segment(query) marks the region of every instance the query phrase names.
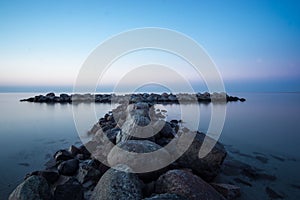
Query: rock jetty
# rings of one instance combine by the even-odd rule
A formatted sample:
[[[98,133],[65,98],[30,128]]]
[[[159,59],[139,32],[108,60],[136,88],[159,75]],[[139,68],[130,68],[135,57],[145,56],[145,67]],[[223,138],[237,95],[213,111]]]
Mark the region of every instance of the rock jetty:
[[[224,93],[213,93],[211,94],[207,92],[203,93],[190,94],[186,93],[181,93],[177,94],[167,93],[157,94],[153,93],[149,94],[147,93],[119,95],[113,94],[70,94],[72,95],[66,94],[61,94],[58,96],[54,95],[56,94],[52,92],[45,95],[39,95],[32,97],[19,100],[22,101],[41,103],[61,103],[84,102],[109,103],[113,102],[116,103],[122,103],[126,102],[133,103],[141,102],[156,103],[181,103],[200,102],[225,101],[229,102],[234,101],[239,101],[244,102],[246,98],[241,98],[233,96],[229,96],[228,94]]]
[[[239,188],[233,185],[215,182],[216,177],[220,171],[223,162],[227,154],[222,144],[217,142],[210,153],[201,159],[197,156],[205,137],[204,133],[192,131],[182,125],[180,120],[167,121],[161,117],[160,111],[156,110],[154,104],[138,100],[140,101],[129,104],[122,104],[103,116],[92,128],[88,133],[93,135],[92,139],[84,145],[78,146],[72,146],[68,149],[61,149],[56,152],[46,165],[46,169],[27,174],[24,180],[10,195],[9,200],[33,199],[66,200],[149,200],[193,200],[206,199],[215,200],[236,199],[240,194]],[[195,135],[186,152],[179,156],[182,142],[180,138],[184,135]],[[159,157],[151,156],[144,160],[137,160],[140,154],[152,153],[160,150]],[[152,163],[161,167],[151,171]],[[134,95],[134,97],[145,99],[146,95]],[[56,99],[55,95],[47,95],[52,99]],[[170,95],[158,97],[169,99]],[[68,99],[68,96],[61,95],[61,98]],[[128,153],[123,155],[122,150]],[[109,95],[106,100],[109,101]],[[147,97],[155,97],[150,95]]]

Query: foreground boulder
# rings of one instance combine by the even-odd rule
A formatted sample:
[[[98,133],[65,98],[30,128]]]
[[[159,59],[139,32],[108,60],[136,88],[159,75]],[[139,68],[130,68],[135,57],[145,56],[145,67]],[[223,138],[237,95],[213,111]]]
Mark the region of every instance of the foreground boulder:
[[[221,168],[221,166],[226,156],[226,151],[224,147],[221,143],[217,142],[211,151],[203,158],[199,158],[199,151],[202,146],[205,136],[205,134],[198,132],[197,132],[195,137],[192,143],[188,149],[177,161],[182,167],[192,169],[194,173],[200,176],[204,180],[209,182],[213,180],[219,173]],[[209,142],[215,142],[212,138],[206,137],[207,138]]]
[[[142,182],[138,178],[136,174],[130,173],[131,169],[124,165],[119,165],[114,168],[109,169],[102,177],[94,189],[92,195],[90,199],[93,200],[142,200]]]
[[[51,195],[49,186],[46,180],[42,177],[33,175],[28,178],[23,182],[10,194],[9,199],[10,200],[27,200],[31,199],[38,200],[49,200],[51,199]]]
[[[225,200],[225,198],[221,195],[212,187],[204,181],[199,177],[186,170],[171,170],[159,177],[156,183],[156,193],[160,194],[167,193],[173,193],[185,197],[190,200],[203,200],[201,199],[210,200]]]

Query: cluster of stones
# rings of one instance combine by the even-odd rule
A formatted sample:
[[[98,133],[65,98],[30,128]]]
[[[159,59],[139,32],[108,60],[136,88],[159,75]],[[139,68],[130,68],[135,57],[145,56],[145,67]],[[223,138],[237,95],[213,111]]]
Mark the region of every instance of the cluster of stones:
[[[25,99],[20,100],[22,101],[43,103],[60,103],[83,102],[109,103],[113,102],[118,103],[130,102],[129,103],[145,102],[154,103],[181,103],[188,102],[186,103],[195,102],[213,102],[217,101],[218,102],[222,101],[224,102],[235,101],[239,101],[243,102],[246,99],[237,97],[231,96],[225,93],[211,93],[206,92],[204,93],[189,94],[185,93],[175,94],[170,93],[156,94],[152,93],[150,94],[146,93],[140,94],[128,94],[124,95],[106,94],[74,94],[70,95],[66,94],[61,94],[57,96],[53,93],[49,93],[45,95],[39,95]]]
[[[47,164],[45,170],[32,172],[26,176],[24,181],[11,193],[9,200],[34,199],[53,199],[57,200],[64,199],[81,200],[85,199],[98,200],[182,200],[195,200],[206,199],[215,200],[236,199],[240,194],[240,190],[237,186],[224,183],[218,183],[214,181],[220,172],[221,166],[227,154],[222,144],[208,137],[211,142],[217,142],[212,150],[203,158],[198,157],[199,151],[206,136],[204,133],[194,132],[183,126],[179,120],[164,121],[164,116],[160,110],[156,109],[153,103],[138,102],[133,104],[122,104],[108,113],[95,124],[89,133],[93,135],[93,139],[80,147],[71,146],[68,150],[58,150]],[[151,163],[164,164],[165,158],[169,162],[173,157],[177,158],[181,143],[179,138],[184,135],[193,135],[194,138],[187,150],[174,161],[155,171],[146,170]],[[142,154],[161,150],[164,160],[154,157],[138,163],[135,154],[125,156],[120,151],[122,150],[132,153]],[[172,141],[175,145],[170,148],[166,148]],[[136,173],[141,168],[146,171]]]

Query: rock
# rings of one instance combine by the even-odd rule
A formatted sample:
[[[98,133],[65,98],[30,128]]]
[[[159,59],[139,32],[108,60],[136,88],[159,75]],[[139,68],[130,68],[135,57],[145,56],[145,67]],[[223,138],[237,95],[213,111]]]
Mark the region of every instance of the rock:
[[[53,197],[51,195],[49,186],[46,180],[42,177],[33,175],[28,178],[18,186],[17,187],[10,195],[8,200],[28,200],[32,199],[37,200],[49,200]]]
[[[221,183],[213,183],[211,184],[216,190],[217,191],[225,197],[226,199],[231,200],[235,199],[241,195],[240,188],[240,187],[233,185]]]
[[[56,161],[65,161],[71,159],[73,159],[74,158],[70,152],[66,150],[61,150],[57,151],[54,155],[54,157]]]
[[[268,158],[267,158],[263,156],[255,156],[255,158],[264,164],[266,164],[268,162]]]
[[[267,186],[265,189],[266,192],[269,197],[269,198],[274,199],[284,199],[284,196],[276,192],[271,188]]]
[[[130,167],[133,171],[142,174],[139,174],[141,178],[146,181],[153,180],[153,178],[158,177],[163,171],[162,167],[167,166],[170,162],[171,155],[164,149],[160,146],[150,141],[146,140],[128,140],[120,143],[112,149],[108,156],[108,163],[112,166],[119,164],[124,164]],[[156,152],[155,155],[148,154],[152,152]],[[157,169],[159,171],[153,171]]]
[[[186,170],[171,170],[166,173],[159,177],[159,178],[156,183],[156,193],[160,194],[167,193],[173,193],[185,197],[190,200],[198,200],[202,199],[217,200],[225,200],[225,198],[220,195],[214,188],[205,182],[199,177]]]
[[[238,183],[240,183],[247,186],[252,187],[252,184],[239,178],[234,178],[234,181]]]
[[[188,198],[184,197],[181,196],[176,194],[167,193],[165,194],[158,194],[154,196],[147,198],[143,199],[146,200],[189,200]]]
[[[58,170],[59,174],[63,175],[70,176],[74,175],[77,171],[79,167],[79,161],[76,159],[70,159],[72,160],[63,161],[60,165],[59,163]]]
[[[52,171],[35,171],[31,173],[26,175],[26,179],[27,178],[34,175],[43,177],[44,178],[46,179],[49,184],[53,184],[58,180],[59,176],[60,175],[56,172]]]
[[[85,164],[81,164],[83,165],[80,165],[77,176],[77,180],[82,184],[86,183],[86,182],[90,181],[94,183],[97,183],[99,180],[101,176],[101,175],[100,171],[91,166]]]
[[[116,138],[118,134],[121,134],[121,129],[119,128],[114,128],[110,129],[107,131],[105,133],[108,138],[112,143],[116,144]]]
[[[69,149],[69,151],[74,158],[79,152],[80,154],[80,149],[73,145],[71,145]]]
[[[198,132],[197,133],[192,143],[186,152],[179,158],[177,162],[183,167],[187,168],[191,168],[194,172],[206,181],[210,182],[211,181],[219,174],[221,168],[221,164],[222,164],[227,154],[224,147],[221,143],[217,142],[211,151],[203,158],[199,158],[199,151],[201,147],[205,137],[205,134]],[[209,142],[215,142],[214,140],[208,137],[207,138]]]
[[[65,183],[57,186],[54,192],[54,199],[57,200],[83,200],[84,198],[84,193],[83,188],[79,182],[74,178],[72,178]]]
[[[46,97],[55,97],[55,93],[51,92],[51,93],[46,94]]]
[[[241,172],[241,174],[242,174],[249,178],[253,180],[263,180],[274,181],[278,178],[276,176],[267,174],[265,173],[258,172],[258,169],[251,167],[244,167]]]
[[[164,124],[163,128],[161,129],[159,133],[161,137],[170,138],[174,138],[174,137],[176,134],[175,130],[172,127],[171,123],[167,122],[163,122]]]
[[[122,165],[117,165],[116,169],[112,168],[107,171],[102,177],[94,189],[90,200],[138,200],[142,199],[142,182],[138,178],[136,174],[130,173],[131,169],[126,166]]]

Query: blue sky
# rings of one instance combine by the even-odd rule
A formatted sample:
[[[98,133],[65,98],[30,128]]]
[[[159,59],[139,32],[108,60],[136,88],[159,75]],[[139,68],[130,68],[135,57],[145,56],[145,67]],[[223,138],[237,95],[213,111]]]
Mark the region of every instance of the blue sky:
[[[218,67],[225,82],[226,89],[230,91],[300,91],[300,1],[195,1],[162,0],[148,1],[88,1],[72,0],[48,1],[31,0],[21,1],[6,1],[0,1],[0,87],[2,91],[11,89],[18,92],[18,88],[26,87],[30,88],[43,86],[64,87],[71,86],[76,78],[81,66],[90,53],[104,40],[120,32],[136,28],[149,27],[159,27],[171,29],[181,32],[191,37],[204,47]]]

